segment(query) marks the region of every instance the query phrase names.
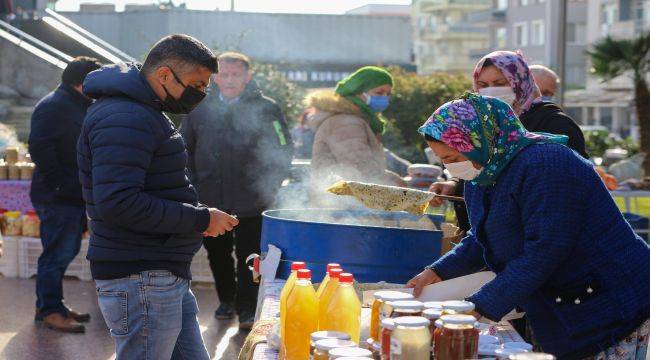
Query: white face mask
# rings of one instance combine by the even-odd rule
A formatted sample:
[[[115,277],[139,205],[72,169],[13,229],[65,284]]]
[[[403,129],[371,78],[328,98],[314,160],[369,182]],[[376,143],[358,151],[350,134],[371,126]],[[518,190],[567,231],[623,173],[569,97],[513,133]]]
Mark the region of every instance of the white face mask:
[[[474,179],[481,173],[482,169],[476,169],[471,161],[468,160],[459,162],[444,164],[446,168],[452,176],[464,180],[469,181]]]
[[[507,86],[502,86],[500,87],[488,87],[479,89],[479,94],[486,96],[489,96],[497,98],[503,101],[512,106],[515,100],[516,100],[516,96],[514,92],[511,87]]]

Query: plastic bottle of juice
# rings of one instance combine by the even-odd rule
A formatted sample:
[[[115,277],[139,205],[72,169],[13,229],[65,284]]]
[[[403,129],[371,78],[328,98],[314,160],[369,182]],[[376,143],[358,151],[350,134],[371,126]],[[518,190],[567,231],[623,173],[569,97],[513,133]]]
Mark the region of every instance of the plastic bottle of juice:
[[[282,340],[284,336],[286,310],[286,301],[288,296],[296,281],[297,277],[297,271],[306,268],[306,264],[303,262],[293,262],[291,265],[291,273],[281,292],[280,301],[280,315],[281,319],[280,324],[280,334]],[[284,350],[281,345],[280,354],[280,359],[284,359]]]
[[[329,271],[334,268],[341,268],[340,264],[336,263],[328,263],[327,266],[326,270],[326,274],[323,280],[319,286],[317,292],[317,296],[319,299],[323,291],[330,279],[329,275]]]
[[[335,330],[332,328],[332,324],[328,323],[326,319],[328,306],[335,292],[339,285],[339,277],[343,272],[343,270],[339,268],[334,268],[329,270],[329,280],[319,299],[319,330]]]
[[[336,290],[328,305],[325,320],[326,326],[331,326],[333,331],[338,331],[346,333],[350,335],[352,341],[359,343],[360,331],[361,303],[357,295],[353,286],[353,275],[349,273],[342,273],[339,277],[339,285]]]
[[[311,334],[317,330],[318,320],[318,302],[315,291],[311,282],[311,270],[302,269],[297,271],[297,279],[293,288],[287,298],[286,313],[285,337],[282,340],[285,352],[285,358],[289,360],[308,360],[310,352]]]

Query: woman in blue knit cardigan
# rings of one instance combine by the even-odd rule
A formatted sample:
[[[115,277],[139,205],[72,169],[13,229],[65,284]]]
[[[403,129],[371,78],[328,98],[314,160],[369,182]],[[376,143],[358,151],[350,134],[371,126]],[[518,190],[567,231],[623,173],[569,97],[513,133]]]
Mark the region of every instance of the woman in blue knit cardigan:
[[[537,340],[545,351],[563,359],[605,358],[645,359],[650,318],[650,248],[635,234],[618,209],[609,193],[590,163],[565,146],[566,136],[528,133],[507,104],[495,98],[467,94],[464,98],[447,103],[438,109],[419,130],[453,176],[467,180],[465,194],[472,229],[459,245],[407,283],[418,294],[425,285],[473,273],[486,268],[497,273],[496,277],[467,299],[475,304],[478,315],[497,321],[517,306],[524,309]]]

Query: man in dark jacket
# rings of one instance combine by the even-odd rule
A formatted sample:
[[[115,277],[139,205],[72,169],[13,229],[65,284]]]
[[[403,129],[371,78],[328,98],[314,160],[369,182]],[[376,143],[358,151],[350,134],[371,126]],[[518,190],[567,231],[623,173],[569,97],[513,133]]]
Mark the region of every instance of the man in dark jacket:
[[[218,319],[231,319],[237,310],[241,329],[249,329],[253,324],[258,287],[252,282],[252,275],[244,260],[252,253],[258,253],[260,249],[261,213],[271,205],[283,180],[288,177],[293,149],[291,138],[281,108],[271,99],[264,96],[253,81],[248,57],[237,53],[225,53],[219,56],[219,72],[216,77],[217,89],[212,89],[206,100],[184,120],[182,132],[188,147],[193,184],[197,186],[200,200],[210,206],[216,206],[239,216],[240,223],[237,229],[217,240],[209,237],[204,239],[220,302],[215,315]],[[234,245],[237,259],[237,272],[232,255]]]
[[[185,35],[171,35],[160,40],[150,51],[143,65],[127,64],[111,65],[89,74],[84,84],[84,92],[97,100],[89,110],[84,122],[78,145],[78,158],[83,195],[87,205],[92,233],[87,257],[97,286],[99,306],[116,344],[117,359],[167,359],[171,358],[208,359],[196,316],[198,311],[196,300],[189,288],[191,260],[201,245],[202,234],[217,236],[231,230],[238,221],[224,212],[198,204],[197,194],[186,176],[187,155],[182,137],[162,111],[181,114],[189,112],[204,98],[211,74],[217,71],[216,57],[200,41]]]
[[[43,98],[36,106],[32,115],[29,142],[29,150],[36,167],[30,193],[31,201],[41,220],[41,239],[43,251],[39,258],[36,285],[36,311],[35,320],[42,321],[49,328],[65,332],[84,332],[85,328],[80,322],[87,322],[90,318],[89,314],[82,314],[67,308],[63,303],[63,293],[62,282],[65,271],[80,249],[81,239],[86,223],[85,205],[82,198],[76,159],[76,144],[86,111],[92,100],[82,94],[82,84],[87,74],[101,66],[96,58],[79,57],[70,62],[62,74],[62,81],[58,88]]]

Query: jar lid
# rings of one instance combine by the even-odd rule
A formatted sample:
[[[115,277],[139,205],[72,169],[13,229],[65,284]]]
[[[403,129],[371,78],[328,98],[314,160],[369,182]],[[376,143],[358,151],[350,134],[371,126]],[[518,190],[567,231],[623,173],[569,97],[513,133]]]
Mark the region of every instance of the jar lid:
[[[419,301],[415,300],[400,300],[396,301],[392,301],[388,302],[388,305],[392,306],[395,310],[409,310],[422,311],[424,308],[423,303]]]
[[[525,342],[505,342],[502,347],[506,349],[521,349],[529,351],[533,351],[533,345]]]
[[[330,331],[320,331],[312,333],[310,337],[312,342],[315,343],[320,340],[329,339],[351,340],[350,339],[352,338],[347,334],[342,332]]]
[[[544,353],[534,353],[531,352],[527,353],[522,353],[510,355],[509,358],[511,360],[553,360],[557,359],[553,355]]]
[[[395,325],[399,327],[415,328],[418,327],[429,326],[430,322],[427,318],[419,316],[406,316],[404,317],[399,317],[394,319]]]
[[[330,359],[338,359],[342,357],[371,357],[373,353],[369,350],[357,347],[346,347],[344,348],[336,348],[329,351]]]
[[[291,269],[292,271],[296,271],[301,269],[305,269],[306,267],[306,266],[305,262],[298,261],[291,263]]]
[[[433,308],[428,308],[423,311],[422,316],[430,320],[434,320],[439,319],[442,315],[442,311],[441,309]]]
[[[387,302],[391,301],[406,300],[410,300],[415,298],[412,294],[397,291],[389,290],[384,290],[382,291],[378,291],[373,294],[374,298],[380,300]]]
[[[424,302],[424,308],[427,309],[438,309],[442,310],[443,308],[443,303],[445,302],[439,301],[431,301],[427,302]]]
[[[506,359],[510,359],[508,358],[512,355],[514,355],[528,352],[527,350],[519,349],[509,349],[499,348],[493,351],[498,358]]]
[[[438,328],[442,328],[444,325],[443,321],[441,319],[437,319],[434,323],[435,327]]]
[[[350,356],[346,356],[344,357],[340,357],[336,359],[339,360],[373,360],[373,358],[369,357],[364,357]]]
[[[324,339],[315,342],[314,347],[319,350],[327,351],[338,348],[355,347],[356,345],[355,343],[349,340],[335,339]]]
[[[381,321],[381,325],[382,327],[390,330],[394,330],[395,328],[395,326],[394,319],[390,318],[386,318]]]
[[[475,317],[471,315],[463,315],[457,314],[459,315],[443,315],[440,319],[445,325],[449,324],[458,325],[471,325],[473,326],[476,321],[477,321]]]
[[[444,310],[448,310],[456,312],[469,312],[474,310],[476,306],[472,303],[468,301],[445,301],[442,306]]]

